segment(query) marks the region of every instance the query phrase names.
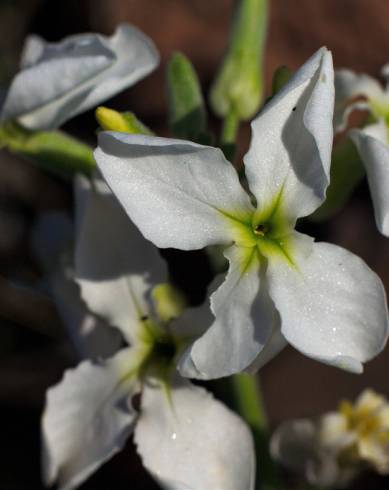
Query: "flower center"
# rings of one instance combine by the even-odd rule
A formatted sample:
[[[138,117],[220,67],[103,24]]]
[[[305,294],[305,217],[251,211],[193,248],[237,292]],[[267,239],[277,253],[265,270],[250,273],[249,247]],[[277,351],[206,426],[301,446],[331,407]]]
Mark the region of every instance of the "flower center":
[[[145,346],[147,347],[141,368],[141,376],[152,374],[157,377],[164,378],[174,365],[174,360],[179,349],[179,346],[176,339],[172,336],[164,323],[146,316],[140,319],[143,326],[143,336],[142,340]]]
[[[256,236],[264,237],[269,231],[270,229],[270,225],[267,223],[259,223],[261,224],[257,224],[254,228],[253,231]]]
[[[174,358],[177,352],[177,346],[173,339],[169,337],[164,338],[160,340],[160,339],[156,340],[153,346],[152,353],[154,359],[159,361],[165,363],[169,364]]]
[[[151,313],[140,317],[140,339],[146,348],[142,369],[144,374],[148,374],[152,372],[156,377],[164,377],[170,370],[174,368],[174,361],[179,351],[183,348],[182,341],[170,327],[172,321],[180,316],[185,306],[185,301],[180,292],[175,289],[170,283],[162,283],[153,287],[151,291],[151,298],[152,304]]]
[[[339,411],[345,416],[348,424],[349,430],[352,430],[356,432],[360,438],[370,437],[379,432],[386,435],[385,439],[387,443],[388,430],[382,431],[380,416],[380,410],[384,407],[354,407],[348,400],[341,403]]]

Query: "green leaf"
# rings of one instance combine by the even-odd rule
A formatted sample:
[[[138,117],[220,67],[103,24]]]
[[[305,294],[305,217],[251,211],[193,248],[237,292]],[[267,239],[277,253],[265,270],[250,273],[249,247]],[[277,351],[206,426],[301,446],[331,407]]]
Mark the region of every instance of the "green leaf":
[[[309,218],[314,221],[322,221],[328,219],[339,211],[347,202],[355,188],[360,182],[365,174],[363,165],[355,146],[349,138],[347,138],[338,144],[333,150],[330,175],[330,184],[327,190],[327,196],[325,201]]]
[[[211,139],[207,129],[207,116],[200,85],[197,75],[191,62],[181,53],[174,53],[169,60],[167,67],[166,78],[168,102],[168,109],[169,125],[174,136],[203,143],[209,143]]]
[[[213,111],[220,117],[225,117],[233,111],[241,121],[252,118],[258,110],[263,98],[263,71],[262,66],[267,27],[267,0],[240,0],[235,14],[228,49],[217,77],[211,89],[210,101]]]
[[[36,165],[62,177],[69,178],[75,173],[79,172],[90,175],[95,167],[92,148],[76,139],[59,131],[35,131],[29,130],[12,121],[9,121],[0,126],[0,147],[6,147],[12,152],[23,156],[33,161]]]

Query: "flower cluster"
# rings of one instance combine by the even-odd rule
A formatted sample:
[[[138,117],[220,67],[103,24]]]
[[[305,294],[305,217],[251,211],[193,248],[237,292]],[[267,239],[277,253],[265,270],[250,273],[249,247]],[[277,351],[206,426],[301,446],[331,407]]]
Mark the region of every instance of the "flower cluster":
[[[273,456],[290,469],[304,473],[306,479],[312,484],[319,488],[327,489],[344,487],[366,467],[372,468],[382,474],[389,474],[389,404],[386,398],[368,389],[359,396],[354,404],[347,401],[341,402],[337,411],[324,414],[316,420],[306,419],[295,420],[283,423],[275,432],[272,439],[272,450]]]
[[[121,449],[132,432],[139,452],[146,467],[166,489],[178,484],[186,487],[223,489],[252,488],[255,472],[252,437],[244,423],[202,388],[194,386],[175,372],[175,361],[187,344],[201,332],[208,321],[209,313],[206,306],[185,309],[180,295],[167,283],[167,269],[156,248],[144,240],[136,228],[131,224],[105,184],[97,179],[92,185],[83,177],[76,181],[78,225],[75,256],[74,276],[80,285],[82,297],[91,311],[102,316],[119,329],[127,346],[118,348],[116,337],[105,335],[103,347],[117,353],[96,363],[86,359],[76,368],[67,371],[62,381],[48,391],[46,408],[42,420],[44,452],[44,474],[47,485],[58,481],[61,489],[75,488],[111,456]],[[133,405],[135,397],[141,394],[141,406],[137,411]],[[115,245],[106,242],[107,233],[116,237]],[[88,338],[79,334],[80,342],[88,343]]]
[[[388,146],[389,96],[372,80],[343,71],[334,76],[331,52],[322,47],[292,75],[264,106],[252,122],[251,145],[244,158],[244,175],[239,175],[221,149],[194,141],[156,137],[132,115],[99,108],[97,118],[103,128],[117,131],[99,131],[94,168],[88,167],[89,176],[74,176],[75,199],[74,250],[51,277],[55,298],[65,325],[86,359],[48,390],[42,422],[44,480],[48,486],[57,482],[61,490],[75,489],[121,448],[132,433],[145,467],[164,489],[254,490],[256,475],[253,437],[244,421],[205,390],[187,379],[209,380],[244,372],[256,372],[289,343],[309,358],[356,373],[362,372],[364,363],[383,351],[388,335],[388,315],[385,290],[378,276],[359,257],[336,245],[317,241],[297,230],[299,219],[309,216],[325,202],[329,181],[334,128],[341,129],[355,95],[362,93],[375,122],[350,134],[366,166],[379,229],[389,236],[389,150]],[[33,131],[52,129],[140,80],[156,67],[159,57],[151,41],[134,27],[122,24],[111,37],[94,34],[74,36],[52,45],[32,36],[25,46],[20,73],[14,78],[2,108],[1,118]],[[273,439],[273,454],[279,459],[306,472],[309,481],[326,488],[348,482],[363,461],[386,473],[389,466],[388,409],[385,399],[366,391],[354,405],[344,402],[337,413],[324,416],[317,421],[300,421],[280,427]],[[216,245],[222,246],[229,265],[226,274],[216,277],[203,304],[187,307],[181,293],[171,284],[166,264],[157,249],[199,250]],[[245,109],[238,120],[251,114],[250,90],[234,90],[233,76],[238,51],[231,47],[228,66],[213,90],[213,105],[220,99],[229,118],[243,92]],[[245,69],[250,75],[252,95],[257,108],[261,83],[251,65],[250,49],[245,55]],[[200,109],[201,131],[190,133],[206,139],[206,118]],[[218,95],[219,84],[224,91],[221,99]]]

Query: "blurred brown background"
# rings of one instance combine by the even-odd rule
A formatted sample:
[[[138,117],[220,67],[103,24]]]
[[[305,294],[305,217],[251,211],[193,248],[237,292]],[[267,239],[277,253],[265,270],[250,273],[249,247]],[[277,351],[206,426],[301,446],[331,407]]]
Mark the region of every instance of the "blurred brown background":
[[[39,416],[43,405],[45,389],[59,379],[64,368],[75,363],[74,353],[66,340],[54,306],[48,295],[32,289],[42,275],[30,247],[31,230],[38,215],[45,210],[59,209],[71,212],[71,186],[35,168],[31,164],[2,151],[0,157],[0,423],[2,456],[0,460],[0,490],[41,488],[39,473]],[[26,32],[36,32],[52,42],[72,33],[90,30],[110,34],[119,22],[127,21],[136,25],[154,40],[162,56],[161,67],[146,80],[112,100],[110,106],[132,110],[159,134],[167,134],[165,119],[164,65],[173,50],[180,50],[190,57],[198,70],[205,92],[211,82],[225,47],[233,3],[229,0],[0,0],[0,83],[4,88],[17,67],[18,57]],[[333,51],[335,66],[344,66],[378,76],[382,65],[389,61],[389,2],[383,0],[269,0],[271,14],[265,66],[266,80],[269,86],[274,69],[283,63],[295,69],[321,45],[326,45]],[[389,352],[385,351],[379,358],[368,364],[363,375],[355,376],[318,364],[287,348],[281,355],[263,369],[261,379],[272,426],[286,418],[314,415],[334,408],[341,398],[354,397],[367,385],[389,396]],[[376,230],[366,184],[362,184],[344,210],[327,224],[308,229],[315,237],[341,244],[363,257],[381,277],[389,292],[389,243]],[[130,443],[125,452],[118,456],[83,487],[91,489],[153,489],[153,483],[144,473]],[[95,122],[90,112],[66,124],[65,129],[94,143]],[[359,489],[389,488],[389,479],[368,476],[352,488]],[[247,149],[250,133],[247,125],[240,130],[240,154]]]

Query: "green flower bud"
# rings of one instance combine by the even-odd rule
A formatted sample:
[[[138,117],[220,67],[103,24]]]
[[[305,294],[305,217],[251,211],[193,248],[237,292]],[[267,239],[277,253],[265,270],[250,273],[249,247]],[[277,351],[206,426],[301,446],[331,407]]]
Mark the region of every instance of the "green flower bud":
[[[166,78],[169,116],[169,124],[172,132],[176,137],[189,139],[203,142],[207,135],[207,116],[200,85],[197,75],[191,62],[181,53],[174,53],[170,59],[167,67]]]
[[[185,307],[185,301],[182,295],[178,290],[168,283],[164,283],[156,286],[152,289],[152,297],[156,312],[159,318],[164,322],[169,322],[173,319],[179,317]]]
[[[151,135],[153,134],[150,129],[145,126],[132,112],[125,112],[121,113],[112,109],[100,106],[96,109],[95,114],[96,119],[102,129],[105,130],[121,132],[132,134],[140,134]]]
[[[211,89],[210,102],[213,110],[219,117],[224,117],[233,110],[240,120],[250,119],[255,115],[259,108],[263,98],[263,82],[262,65],[267,23],[267,0],[241,0],[235,15],[229,46],[219,73]]]

